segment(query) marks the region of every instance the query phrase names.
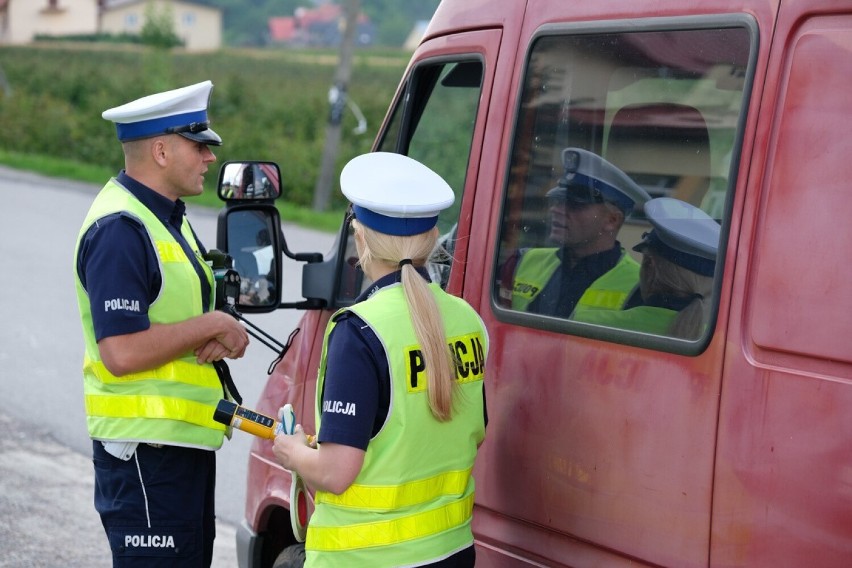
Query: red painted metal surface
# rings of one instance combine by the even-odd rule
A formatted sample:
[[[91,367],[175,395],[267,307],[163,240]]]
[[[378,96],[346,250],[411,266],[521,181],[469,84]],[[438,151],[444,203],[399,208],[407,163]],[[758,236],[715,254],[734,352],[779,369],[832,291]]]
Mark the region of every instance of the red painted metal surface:
[[[491,343],[488,365],[489,430],[476,464],[477,502],[474,518],[480,566],[568,565],[575,566],[847,566],[852,560],[852,335],[849,246],[852,241],[852,159],[852,106],[848,101],[852,77],[852,3],[804,1],[614,1],[600,2],[443,0],[413,60],[473,50],[484,57],[486,74],[459,225],[461,271],[453,271],[448,289],[475,305],[488,327]],[[523,327],[503,321],[491,303],[494,250],[521,75],[530,38],[545,24],[675,17],[711,14],[747,14],[757,23],[758,39],[753,87],[747,104],[740,159],[727,228],[729,234],[715,330],[708,348],[697,356],[681,355]],[[307,313],[294,348],[271,379],[260,412],[272,415],[284,400],[303,400],[300,412],[310,429],[319,350],[326,314]],[[254,531],[264,531],[272,507],[287,507],[289,476],[274,463],[267,441],[256,441],[251,455],[246,516]]]

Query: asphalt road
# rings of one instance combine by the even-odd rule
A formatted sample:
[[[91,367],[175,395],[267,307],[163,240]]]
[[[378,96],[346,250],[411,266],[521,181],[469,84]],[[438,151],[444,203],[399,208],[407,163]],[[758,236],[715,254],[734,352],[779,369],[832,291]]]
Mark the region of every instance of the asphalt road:
[[[16,568],[63,567],[108,568],[112,566],[110,552],[100,520],[93,506],[93,477],[91,460],[57,441],[47,429],[0,414],[0,551],[0,567]],[[217,535],[214,546],[214,568],[232,568],[237,566],[234,525],[220,521],[217,525]]]
[[[49,566],[96,567],[111,565],[105,537],[92,503],[93,476],[83,410],[81,368],[83,345],[74,289],[72,263],[74,246],[82,219],[100,186],[41,176],[0,166],[0,259],[4,288],[0,294],[0,440],[0,568]],[[247,459],[252,437],[239,431],[217,453],[217,504],[218,530],[214,567],[235,567],[234,529],[243,518]],[[275,354],[259,342],[253,341],[243,359],[230,363],[232,373],[247,406],[254,405],[267,379],[266,371]],[[286,225],[284,230],[290,249],[297,252],[327,252],[333,244],[333,235]],[[249,316],[250,321],[274,336],[284,340],[297,324],[302,312],[280,309],[274,313]],[[215,246],[216,212],[193,206],[190,199],[188,215],[200,239],[209,247]],[[283,298],[300,299],[301,272],[296,262],[284,261]]]

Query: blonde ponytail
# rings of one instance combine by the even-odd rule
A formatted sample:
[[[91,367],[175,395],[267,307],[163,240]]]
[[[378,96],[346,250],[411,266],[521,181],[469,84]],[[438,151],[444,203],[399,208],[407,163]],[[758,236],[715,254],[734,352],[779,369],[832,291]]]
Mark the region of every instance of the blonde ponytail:
[[[439,421],[447,421],[452,418],[453,400],[455,385],[455,363],[453,355],[448,347],[443,322],[437,304],[428,284],[418,273],[415,267],[425,265],[436,243],[438,234],[437,228],[419,235],[400,237],[377,232],[354,221],[355,229],[362,231],[364,246],[359,262],[364,266],[372,262],[381,262],[399,267],[401,271],[401,281],[416,337],[421,348],[428,378],[427,389],[431,413]]]
[[[644,260],[640,277],[643,297],[646,298],[653,294],[666,294],[681,298],[688,297],[692,298],[689,304],[677,314],[668,331],[668,335],[678,338],[694,340],[700,338],[709,320],[710,310],[709,299],[712,295],[713,278],[701,275],[678,265],[651,251],[646,250],[643,254],[653,256],[652,268]]]

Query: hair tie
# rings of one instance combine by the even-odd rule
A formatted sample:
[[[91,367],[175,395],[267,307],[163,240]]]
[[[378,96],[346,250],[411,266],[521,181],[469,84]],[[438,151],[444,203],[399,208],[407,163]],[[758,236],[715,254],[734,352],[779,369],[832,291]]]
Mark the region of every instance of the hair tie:
[[[403,266],[408,265],[412,265],[413,263],[412,259],[408,258],[406,259],[402,259],[398,264],[398,266],[401,270]]]

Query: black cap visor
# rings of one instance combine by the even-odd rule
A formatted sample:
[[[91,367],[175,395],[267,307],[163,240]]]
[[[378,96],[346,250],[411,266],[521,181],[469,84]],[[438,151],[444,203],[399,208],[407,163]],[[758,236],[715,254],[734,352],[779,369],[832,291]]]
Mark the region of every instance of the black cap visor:
[[[549,205],[578,205],[578,206],[603,203],[606,199],[598,189],[586,185],[576,184],[567,184],[561,183],[547,192],[546,197]]]
[[[178,134],[190,140],[201,143],[218,146],[222,144],[222,140],[220,136],[211,129],[207,120],[202,122],[193,122],[187,125],[181,126],[170,127],[166,129],[166,133],[173,134]]]
[[[195,133],[189,132],[183,132],[177,133],[182,136],[193,141],[209,145],[222,146],[222,140],[220,136],[211,129],[209,128],[203,131]]]

